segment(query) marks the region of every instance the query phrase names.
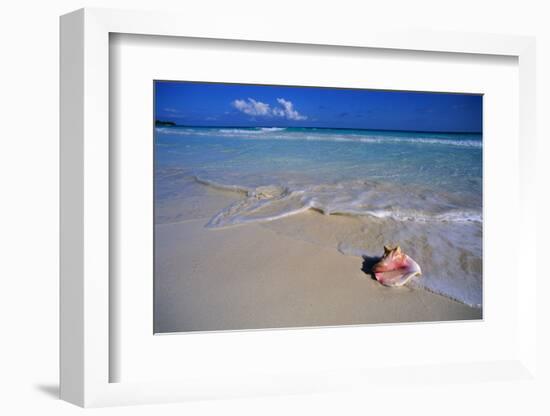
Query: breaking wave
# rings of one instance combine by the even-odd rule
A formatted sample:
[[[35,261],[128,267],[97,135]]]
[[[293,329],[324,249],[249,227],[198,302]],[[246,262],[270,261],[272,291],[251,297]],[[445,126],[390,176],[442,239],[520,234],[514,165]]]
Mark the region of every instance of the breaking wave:
[[[473,139],[466,135],[459,139],[455,138],[447,138],[444,134],[440,135],[418,133],[415,137],[400,136],[397,134],[362,131],[355,130],[345,134],[335,133],[330,130],[316,129],[289,129],[276,127],[264,128],[183,128],[157,127],[157,132],[170,135],[197,136],[210,136],[256,140],[268,139],[273,140],[297,140],[364,143],[379,144],[398,143],[438,145],[461,147],[482,148],[482,141]]]

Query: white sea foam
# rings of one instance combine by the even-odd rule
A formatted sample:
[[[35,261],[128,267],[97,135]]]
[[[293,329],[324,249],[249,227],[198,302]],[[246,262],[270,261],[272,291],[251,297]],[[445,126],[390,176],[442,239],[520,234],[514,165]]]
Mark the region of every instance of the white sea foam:
[[[358,180],[331,184],[301,185],[283,185],[277,184],[254,187],[235,184],[228,184],[218,180],[209,179],[194,175],[196,182],[214,188],[238,192],[244,194],[245,198],[224,209],[213,217],[208,224],[208,228],[219,228],[254,222],[270,221],[299,213],[309,209],[314,209],[326,215],[370,216],[378,218],[386,218],[398,221],[431,222],[482,222],[481,212],[459,206],[451,196],[431,195],[429,199],[418,189],[411,190],[406,187]]]
[[[349,142],[375,144],[402,143],[424,145],[440,145],[460,147],[482,148],[482,142],[478,140],[464,139],[454,139],[430,137],[427,136],[423,137],[421,133],[414,137],[403,137],[395,135],[382,135],[374,133],[365,132],[364,134],[333,134],[326,132],[313,133],[301,131],[294,131],[282,128],[278,128],[274,127],[270,128],[248,129],[230,128],[210,129],[184,128],[170,128],[158,127],[157,131],[164,134],[190,136],[210,136],[235,138],[257,140],[263,140],[267,139],[276,140],[297,140],[339,142]]]
[[[275,177],[240,176],[216,176],[206,172],[198,174],[180,169],[166,169],[157,173],[159,180],[169,186],[168,190],[184,186],[185,198],[189,198],[190,189],[187,184],[194,184],[199,189],[212,189],[235,192],[241,198],[214,214],[204,226],[211,229],[225,228],[253,223],[266,223],[301,213],[308,210],[315,210],[326,215],[347,215],[353,217],[354,231],[348,229],[337,237],[339,244],[335,248],[344,255],[374,259],[379,255],[383,244],[398,243],[422,266],[423,276],[410,282],[411,286],[428,290],[474,307],[481,307],[482,302],[481,277],[481,211],[462,205],[463,199],[420,188],[373,181],[359,180],[319,184],[287,180],[281,177],[276,182]],[[294,230],[280,222],[269,225],[299,239],[304,229]],[[327,244],[320,240],[319,245]]]
[[[423,276],[410,284],[473,306],[480,307],[482,299],[481,281],[482,231],[481,192],[481,141],[472,136],[416,133],[405,134],[382,132],[282,128],[158,128],[156,166],[156,194],[163,222],[176,222],[186,218],[208,217],[207,227],[213,229],[258,223],[294,238],[305,238],[309,241],[326,247],[328,243],[306,227],[293,228],[293,222],[276,220],[312,209],[326,215],[343,215],[351,217],[334,219],[350,228],[336,229],[334,239],[341,244],[329,246],[346,255],[376,257],[384,244],[397,242],[422,266]],[[208,189],[234,192],[238,201],[218,211],[203,212],[197,198],[222,196]]]
[[[231,137],[235,136],[237,137],[243,135],[243,136],[250,135],[258,135],[264,133],[262,130],[256,129],[252,129],[246,130],[248,129],[228,128],[223,128],[225,129],[220,129],[215,132],[218,135]],[[211,135],[213,131],[203,130],[205,131],[200,131],[193,129],[183,129],[180,134],[178,130],[174,130],[174,134],[195,135]]]
[[[286,130],[285,128],[277,127],[266,127],[264,128],[260,128],[261,131],[266,132],[271,132],[282,131]]]

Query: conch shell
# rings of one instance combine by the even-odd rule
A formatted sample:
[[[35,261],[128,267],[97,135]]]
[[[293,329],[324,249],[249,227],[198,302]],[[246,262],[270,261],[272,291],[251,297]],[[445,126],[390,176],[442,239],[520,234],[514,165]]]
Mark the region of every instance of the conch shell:
[[[372,271],[377,281],[386,286],[401,286],[408,282],[413,277],[421,274],[421,270],[418,264],[406,254],[402,252],[399,245],[392,249],[387,246],[384,246],[384,255],[381,260],[372,267]]]

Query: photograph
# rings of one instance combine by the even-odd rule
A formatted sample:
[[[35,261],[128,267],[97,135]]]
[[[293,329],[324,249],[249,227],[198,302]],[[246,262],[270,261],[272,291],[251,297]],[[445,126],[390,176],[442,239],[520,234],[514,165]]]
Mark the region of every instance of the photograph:
[[[194,332],[483,320],[483,95],[451,92],[382,90],[337,87],[244,84],[217,82],[154,80],[152,144],[154,148],[154,232],[153,333],[158,334]]]

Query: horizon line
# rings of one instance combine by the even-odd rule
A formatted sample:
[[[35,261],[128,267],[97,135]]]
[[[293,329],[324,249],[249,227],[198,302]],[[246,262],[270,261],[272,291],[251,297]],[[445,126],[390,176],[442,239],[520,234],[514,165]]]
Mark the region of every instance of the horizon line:
[[[373,128],[353,127],[330,127],[308,126],[291,126],[269,125],[248,126],[242,125],[193,125],[179,124],[169,121],[168,120],[155,120],[155,126],[157,122],[164,123],[169,123],[176,127],[203,128],[281,128],[301,128],[305,129],[346,130],[382,131],[389,132],[405,132],[418,133],[463,134],[483,134],[483,131],[453,131],[431,130],[416,130],[394,129]]]

